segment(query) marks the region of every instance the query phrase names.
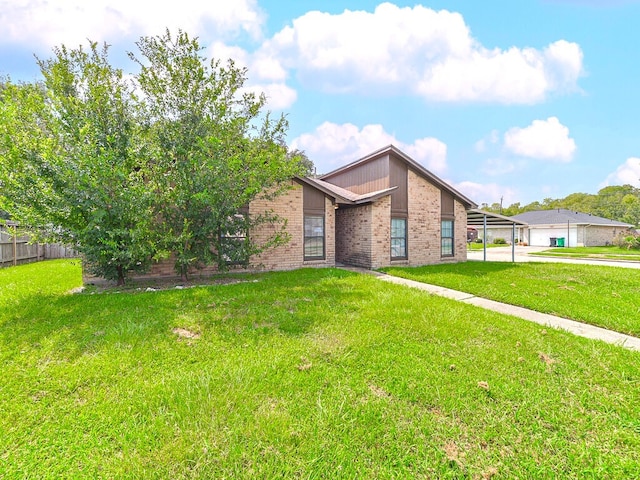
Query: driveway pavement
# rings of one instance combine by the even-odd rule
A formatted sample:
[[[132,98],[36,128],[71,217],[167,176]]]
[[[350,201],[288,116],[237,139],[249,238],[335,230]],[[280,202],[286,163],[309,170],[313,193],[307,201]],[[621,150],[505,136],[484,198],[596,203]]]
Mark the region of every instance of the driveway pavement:
[[[549,247],[515,246],[515,262],[541,262],[582,264],[612,266],[624,268],[640,269],[640,262],[634,261],[622,261],[591,259],[579,259],[554,257],[532,256],[528,254],[535,252],[541,252],[549,249]],[[512,262],[512,249],[510,245],[504,247],[494,247],[486,249],[487,255],[486,261]],[[473,251],[467,250],[467,260],[483,261],[483,250]]]

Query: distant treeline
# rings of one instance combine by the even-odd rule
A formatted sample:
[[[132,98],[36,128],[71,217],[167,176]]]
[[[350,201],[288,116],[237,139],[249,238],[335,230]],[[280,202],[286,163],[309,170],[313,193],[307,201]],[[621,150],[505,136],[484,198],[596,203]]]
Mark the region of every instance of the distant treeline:
[[[512,216],[529,211],[554,209],[561,208],[594,215],[635,225],[640,225],[640,189],[629,185],[609,186],[599,190],[597,194],[573,193],[562,199],[545,198],[542,202],[536,201],[523,206],[518,202],[502,209],[500,203],[482,204],[481,209],[508,216]]]

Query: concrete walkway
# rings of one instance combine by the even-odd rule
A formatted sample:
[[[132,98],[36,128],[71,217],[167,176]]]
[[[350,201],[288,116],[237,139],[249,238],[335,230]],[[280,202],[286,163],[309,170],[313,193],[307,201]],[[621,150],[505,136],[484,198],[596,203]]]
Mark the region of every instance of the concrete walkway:
[[[619,333],[598,327],[559,317],[534,311],[527,309],[478,297],[474,295],[438,286],[392,276],[379,272],[362,269],[352,269],[363,273],[372,274],[381,280],[387,282],[419,289],[430,293],[501,313],[514,316],[546,326],[562,329],[579,336],[599,340],[633,350],[640,351],[640,338]]]

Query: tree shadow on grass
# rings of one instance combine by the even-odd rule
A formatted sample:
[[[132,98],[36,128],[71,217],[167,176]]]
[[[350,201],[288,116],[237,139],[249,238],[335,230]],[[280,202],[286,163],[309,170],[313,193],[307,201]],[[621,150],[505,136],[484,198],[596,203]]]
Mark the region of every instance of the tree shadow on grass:
[[[70,360],[87,353],[97,353],[103,348],[117,344],[131,347],[178,340],[173,328],[182,328],[201,335],[212,335],[224,342],[241,343],[257,336],[272,335],[300,336],[305,334],[334,309],[339,309],[342,314],[355,306],[353,300],[362,298],[362,292],[351,280],[359,274],[335,269],[304,269],[291,272],[272,272],[246,282],[185,289],[143,292],[51,295],[41,292],[22,299],[0,315],[0,335],[5,351],[1,357],[19,355],[21,351],[45,348]]]

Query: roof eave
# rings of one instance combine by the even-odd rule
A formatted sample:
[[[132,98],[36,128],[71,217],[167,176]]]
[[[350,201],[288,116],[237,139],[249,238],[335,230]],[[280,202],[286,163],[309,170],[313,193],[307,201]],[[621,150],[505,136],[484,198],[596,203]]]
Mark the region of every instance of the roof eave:
[[[299,176],[295,176],[294,179],[298,181],[308,185],[322,192],[326,195],[334,199],[335,203],[349,204],[353,205],[356,202],[340,195],[335,192],[328,189],[321,185],[309,180],[308,178]]]

